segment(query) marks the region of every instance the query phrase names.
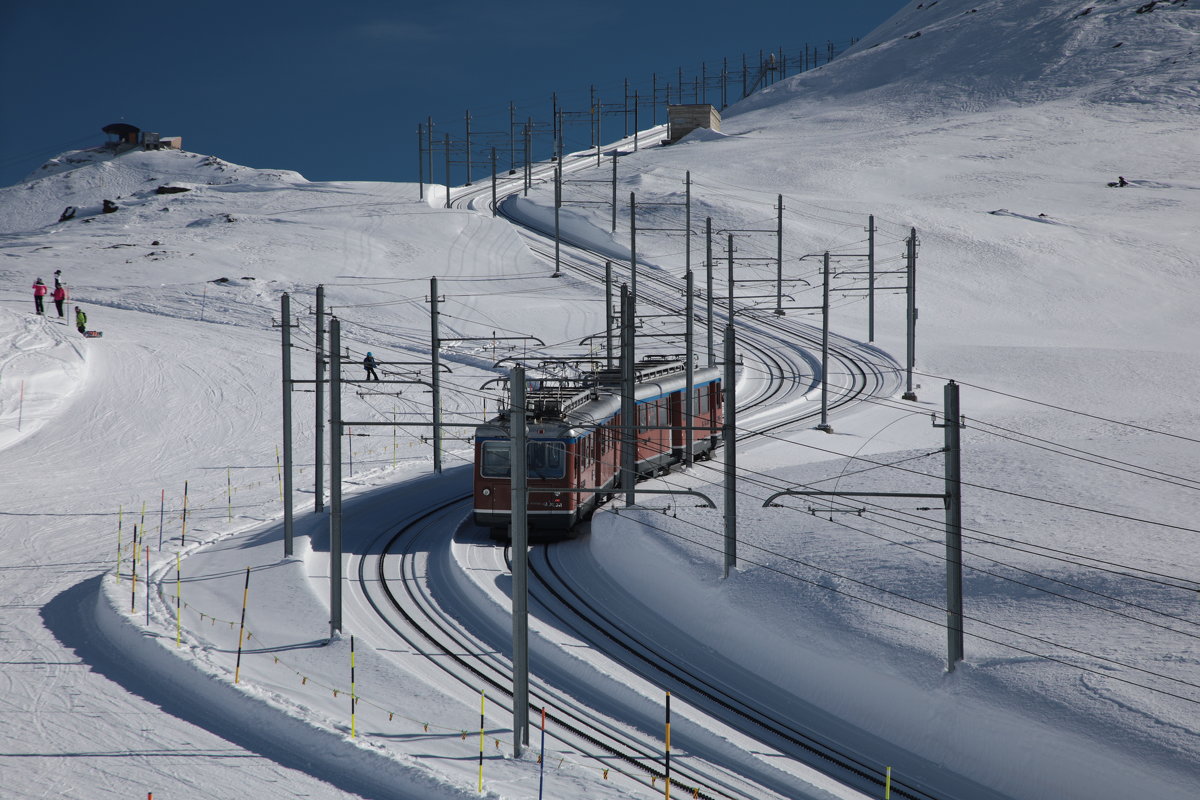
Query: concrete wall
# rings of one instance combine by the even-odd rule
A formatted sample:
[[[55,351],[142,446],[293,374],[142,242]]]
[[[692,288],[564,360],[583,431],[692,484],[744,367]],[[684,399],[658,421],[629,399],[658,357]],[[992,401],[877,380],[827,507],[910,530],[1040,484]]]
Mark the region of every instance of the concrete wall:
[[[668,140],[673,143],[697,128],[708,128],[720,132],[721,115],[711,104],[681,104],[668,106],[669,132]]]

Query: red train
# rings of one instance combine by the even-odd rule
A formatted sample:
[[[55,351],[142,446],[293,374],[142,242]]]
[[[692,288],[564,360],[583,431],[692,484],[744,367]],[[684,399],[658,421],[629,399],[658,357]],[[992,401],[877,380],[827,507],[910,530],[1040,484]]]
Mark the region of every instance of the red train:
[[[594,381],[549,382],[527,390],[526,406],[529,422],[527,437],[528,523],[532,531],[566,533],[619,490],[622,423],[619,371],[602,371]],[[720,369],[706,368],[693,370],[692,437],[688,443],[685,416],[686,370],[681,360],[650,357],[635,364],[635,401],[637,412],[636,468],[638,479],[665,472],[684,460],[688,446],[696,459],[707,457],[719,443],[723,400]],[[511,520],[511,501],[509,419],[506,412],[475,428],[474,520],[506,538]],[[566,489],[596,489],[595,493],[554,491]]]

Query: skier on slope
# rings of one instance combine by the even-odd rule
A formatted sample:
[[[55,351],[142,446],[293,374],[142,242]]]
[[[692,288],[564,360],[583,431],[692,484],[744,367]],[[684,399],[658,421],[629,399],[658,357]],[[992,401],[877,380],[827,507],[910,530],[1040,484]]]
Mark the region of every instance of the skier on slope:
[[[366,380],[373,380],[378,381],[380,380],[376,371],[378,363],[371,352],[368,352],[363,361],[363,365],[366,371]]]
[[[44,298],[48,290],[42,279],[38,277],[32,287],[34,292],[35,310],[37,315],[44,315]]]
[[[61,284],[56,277],[56,286],[52,296],[60,319],[64,318],[64,302],[67,296],[66,286]]]

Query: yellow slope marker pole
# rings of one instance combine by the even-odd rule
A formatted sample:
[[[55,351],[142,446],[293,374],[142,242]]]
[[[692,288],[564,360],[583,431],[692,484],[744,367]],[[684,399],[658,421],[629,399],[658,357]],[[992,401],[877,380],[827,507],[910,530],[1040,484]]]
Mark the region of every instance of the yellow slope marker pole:
[[[181,646],[181,563],[179,553],[176,553],[176,621],[177,633],[176,640],[177,648]]]
[[[183,501],[182,521],[181,538],[181,546],[186,544],[186,528],[188,504],[188,482],[186,479],[185,482]]]
[[[670,800],[670,750],[671,746],[670,739],[670,703],[671,695],[669,691],[666,693],[665,716],[665,768],[664,772],[665,800]]]
[[[350,678],[351,720],[351,732],[352,738],[356,738],[356,693],[355,670],[355,637],[351,634],[350,641]]]
[[[248,596],[248,590],[251,568],[247,566],[246,571],[241,618],[237,656],[235,667],[235,684],[239,683],[240,675],[240,664],[242,653],[244,637],[246,609]]]
[[[478,790],[479,794],[483,794],[483,766],[485,735],[485,692],[481,692],[481,719],[480,738],[478,766]]]
[[[121,582],[121,562],[123,546],[122,535],[123,507],[119,505],[118,516],[117,545],[117,563],[116,576],[118,584]]]
[[[137,537],[137,526],[134,524],[133,534],[131,561],[131,613],[136,612],[137,573],[138,562],[140,553],[139,552]]]

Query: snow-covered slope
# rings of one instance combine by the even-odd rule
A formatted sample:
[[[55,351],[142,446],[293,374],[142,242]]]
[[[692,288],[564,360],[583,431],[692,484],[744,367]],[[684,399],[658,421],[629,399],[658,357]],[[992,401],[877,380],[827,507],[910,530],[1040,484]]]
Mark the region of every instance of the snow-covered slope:
[[[786,260],[796,307],[816,305],[814,253],[863,253],[868,214],[875,214],[880,264],[895,270],[910,225],[918,234],[918,403],[887,402],[833,422],[836,436],[800,430],[742,454],[741,565],[729,580],[720,580],[720,518],[700,509],[597,519],[590,537],[561,551],[576,577],[621,589],[612,604],[637,617],[644,638],[671,643],[684,658],[751,671],[764,701],[832,717],[890,743],[887,756],[938,765],[1010,797],[1188,798],[1200,780],[1200,632],[1196,628],[1199,342],[1200,103],[1200,10],[1190,1],[940,0],[910,3],[837,62],[781,82],[725,111],[723,131],[622,158],[622,192],[677,203],[691,171],[695,221],[711,215],[718,230],[771,226],[777,194],[784,195]],[[270,654],[256,653],[249,711],[231,686],[175,693],[176,682],[231,681],[233,641],[196,615],[189,636],[200,671],[141,656],[175,642],[165,613],[140,638],[115,586],[105,596],[95,575],[112,569],[119,535],[148,530],[160,576],[179,547],[183,482],[190,482],[189,540],[221,542],[193,552],[192,608],[228,620],[241,602],[240,571],[256,558],[255,589],[278,600],[252,626],[264,637],[323,627],[320,585],[297,586],[298,563],[277,563],[278,295],[292,292],[300,376],[309,377],[312,287],[324,282],[355,359],[407,360],[427,353],[429,277],[438,276],[448,360],[456,371],[447,411],[482,412],[477,388],[506,349],[466,337],[533,335],[568,349],[603,325],[603,294],[570,278],[555,280],[505,222],[418,202],[414,185],[308,182],[291,171],[248,169],[196,154],[164,151],[106,159],[71,153],[0,195],[0,543],[4,550],[2,783],[14,797],[199,793],[211,796],[316,797],[470,794],[471,752],[440,766],[420,733],[382,729],[361,748],[398,766],[370,779],[304,757],[325,735],[347,740],[339,704],[323,687],[343,685],[344,649],[284,645],[283,660],[313,679],[307,689],[279,679]],[[947,377],[963,383],[967,658],[953,673],[945,673],[941,510],[917,511],[911,501],[854,515],[761,507],[765,490],[800,485],[863,491],[940,491],[942,433],[928,427]],[[428,471],[428,448],[417,430],[354,440],[352,487]],[[478,698],[454,698],[414,676],[369,666],[413,717],[449,718],[464,730],[478,722]],[[27,285],[58,268],[105,338],[87,341],[30,311]],[[891,292],[878,299],[877,344],[904,356],[903,297]],[[427,413],[428,397],[407,390],[397,401],[347,394],[348,414]],[[532,797],[531,764],[488,763],[495,797]],[[683,270],[680,237],[643,234],[638,254],[659,269]],[[837,295],[832,328],[864,339],[867,321],[861,295]],[[577,205],[568,216],[593,239],[609,227],[604,210]],[[569,768],[572,792],[618,793],[594,772]],[[646,229],[680,227],[679,206],[647,207]],[[311,452],[311,408],[298,397],[298,453]],[[514,207],[535,218],[553,203],[545,186]],[[365,498],[363,520],[410,495],[383,493]],[[738,253],[769,256],[774,243],[739,234]],[[156,554],[160,497],[167,544]],[[488,718],[498,737],[508,738],[503,715]],[[606,193],[579,183],[567,198]],[[861,269],[861,260],[839,256],[841,271]],[[67,204],[79,207],[75,220],[56,222]],[[313,726],[274,725],[282,713]],[[206,698],[200,711],[178,697]],[[701,468],[693,481],[720,483]],[[609,252],[628,246],[621,229]],[[450,464],[468,456],[454,443]]]
[[[1194,0],[1064,2],[1041,0],[920,0],[910,3],[839,58],[836,63],[771,87],[739,105],[739,109],[764,107],[796,99],[833,100],[840,106],[886,103],[888,115],[912,116],[992,109],[1007,104],[1027,104],[1066,98],[1095,101],[1144,104],[1143,112],[1150,116],[1175,109],[1195,110],[1200,102],[1195,66],[1200,53]]]

